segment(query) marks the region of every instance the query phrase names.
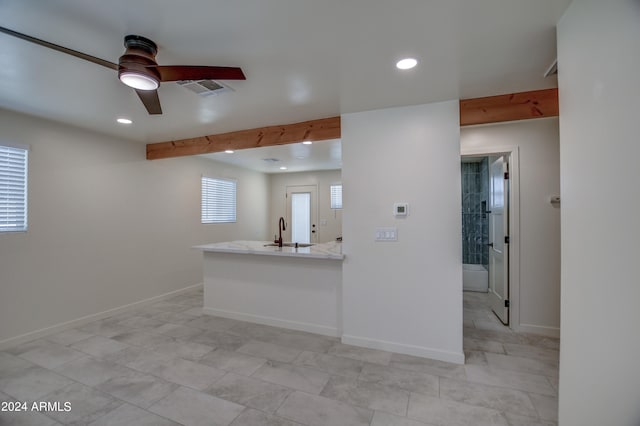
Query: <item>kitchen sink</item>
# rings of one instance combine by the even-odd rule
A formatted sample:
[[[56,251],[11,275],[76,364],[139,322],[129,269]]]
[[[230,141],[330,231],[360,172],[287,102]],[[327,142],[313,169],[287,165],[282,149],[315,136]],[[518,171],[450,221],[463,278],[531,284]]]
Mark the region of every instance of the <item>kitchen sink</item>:
[[[304,248],[313,246],[315,244],[303,243],[292,243],[288,242],[282,244],[283,247],[287,247]],[[274,246],[278,247],[280,245],[277,243],[270,243],[264,245],[265,247],[270,246]]]

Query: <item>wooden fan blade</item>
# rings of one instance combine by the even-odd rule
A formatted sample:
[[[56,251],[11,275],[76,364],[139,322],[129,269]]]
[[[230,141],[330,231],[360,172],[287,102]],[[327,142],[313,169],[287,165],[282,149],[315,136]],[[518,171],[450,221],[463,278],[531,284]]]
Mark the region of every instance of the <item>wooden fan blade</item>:
[[[161,81],[165,82],[169,81],[190,80],[203,80],[207,79],[216,80],[247,80],[240,68],[236,67],[197,66],[155,66],[154,68],[160,73]]]
[[[2,27],[0,27],[0,32],[28,41],[32,43],[58,51],[100,65],[114,70],[118,70],[118,65],[114,63],[77,51],[61,46],[49,42],[24,34]]]
[[[154,115],[162,114],[162,111],[158,94],[156,90],[135,90],[139,97],[142,102],[146,108],[149,114]]]

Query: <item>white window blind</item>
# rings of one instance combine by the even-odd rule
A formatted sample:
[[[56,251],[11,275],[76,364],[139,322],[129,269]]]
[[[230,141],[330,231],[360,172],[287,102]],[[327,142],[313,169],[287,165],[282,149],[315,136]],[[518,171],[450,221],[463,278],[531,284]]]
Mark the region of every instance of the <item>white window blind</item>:
[[[202,176],[202,183],[201,206],[201,223],[231,223],[236,222],[236,181],[232,180],[213,178]]]
[[[331,208],[332,209],[342,209],[342,184],[334,184],[330,186]]]
[[[27,231],[27,175],[28,153],[28,149],[0,145],[0,232]]]

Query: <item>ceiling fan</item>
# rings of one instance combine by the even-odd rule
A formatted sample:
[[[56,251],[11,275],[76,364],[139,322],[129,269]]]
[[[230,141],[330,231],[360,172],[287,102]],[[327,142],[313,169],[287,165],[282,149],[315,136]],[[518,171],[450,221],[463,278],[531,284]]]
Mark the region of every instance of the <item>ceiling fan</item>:
[[[153,41],[138,35],[127,35],[124,39],[125,52],[119,59],[117,64],[27,35],[5,28],[0,26],[0,32],[58,51],[77,57],[117,71],[118,77],[122,83],[133,88],[146,108],[149,114],[162,114],[162,111],[157,90],[161,82],[167,82],[185,80],[246,80],[241,68],[235,67],[199,66],[182,65],[170,66],[159,66],[155,60],[157,52],[157,46]]]

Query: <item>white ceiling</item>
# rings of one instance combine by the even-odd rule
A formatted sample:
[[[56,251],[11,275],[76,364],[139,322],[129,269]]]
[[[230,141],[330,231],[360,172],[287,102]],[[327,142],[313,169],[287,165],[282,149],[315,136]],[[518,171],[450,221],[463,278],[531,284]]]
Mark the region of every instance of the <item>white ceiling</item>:
[[[334,170],[342,168],[341,141],[337,139],[314,142],[311,146],[300,143],[240,150],[230,154],[223,152],[200,155],[203,157],[235,165],[241,167],[265,173],[277,173],[298,172],[314,170]],[[280,167],[286,167],[286,170],[281,170]]]
[[[164,116],[149,116],[134,92],[118,81],[116,72],[0,33],[0,108],[10,109],[141,142],[156,142],[333,116],[348,112],[556,87],[556,78],[543,79],[543,73],[555,57],[555,24],[571,0],[192,0],[188,1],[162,0],[1,0],[0,5],[0,26],[114,62],[124,52],[123,37],[128,34],[144,35],[159,44],[158,64],[241,66],[248,80],[225,82],[236,91],[204,99],[175,83],[164,83],[159,90]],[[400,72],[394,68],[396,60],[409,55],[421,61],[416,69]],[[114,124],[121,115],[135,120],[133,125],[125,126]]]

